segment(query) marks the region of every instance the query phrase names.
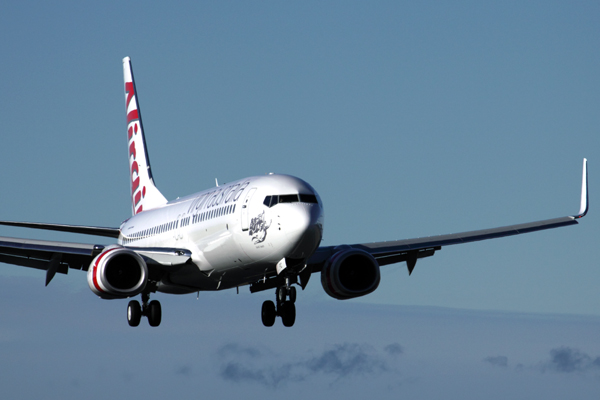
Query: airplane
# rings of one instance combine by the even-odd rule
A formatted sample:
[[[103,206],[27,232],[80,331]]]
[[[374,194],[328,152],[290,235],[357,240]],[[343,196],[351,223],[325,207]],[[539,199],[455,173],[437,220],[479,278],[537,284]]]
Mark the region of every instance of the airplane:
[[[273,326],[278,316],[287,328],[293,326],[296,318],[296,286],[305,289],[313,273],[319,273],[323,289],[331,297],[341,300],[364,296],[376,290],[381,280],[380,267],[405,261],[410,276],[418,259],[432,256],[444,246],[473,242],[577,224],[588,213],[587,160],[583,159],[582,183],[580,209],[576,215],[489,229],[403,240],[320,247],[323,235],[324,209],[320,196],[308,183],[294,176],[274,174],[244,178],[187,196],[168,201],[155,185],[148,155],[138,97],[130,57],[124,57],[123,64],[132,215],[117,228],[28,222],[0,221],[2,225],[59,231],[107,237],[117,240],[111,246],[0,237],[0,262],[46,270],[46,287],[57,273],[66,274],[70,268],[86,271],[88,284],[92,292],[102,299],[127,299],[141,295],[142,304],[133,299],[127,305],[127,320],[130,327],[138,326],[142,317],[146,317],[150,326],[160,326],[162,315],[160,301],[149,299],[152,293],[184,294],[223,290],[248,286],[251,293],[275,289],[275,302],[268,300],[262,304],[261,319],[264,326]]]

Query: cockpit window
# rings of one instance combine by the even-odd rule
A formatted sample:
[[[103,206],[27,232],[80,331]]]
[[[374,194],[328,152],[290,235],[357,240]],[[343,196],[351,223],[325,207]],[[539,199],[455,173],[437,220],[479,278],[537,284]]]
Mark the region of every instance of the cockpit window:
[[[279,195],[279,203],[291,203],[298,202],[299,200],[298,195],[296,194],[291,194],[287,195]]]
[[[300,200],[300,202],[307,203],[318,203],[317,198],[315,195],[309,194],[299,194]]]
[[[264,205],[268,207],[272,207],[280,203],[297,203],[297,202],[318,204],[316,195],[310,194],[286,194],[284,195],[276,195],[266,196],[263,202]]]

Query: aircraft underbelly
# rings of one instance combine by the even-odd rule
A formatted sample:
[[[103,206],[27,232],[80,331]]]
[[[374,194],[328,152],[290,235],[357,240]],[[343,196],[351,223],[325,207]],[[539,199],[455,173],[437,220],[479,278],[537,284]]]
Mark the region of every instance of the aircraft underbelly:
[[[198,291],[217,290],[218,286],[218,280],[208,276],[200,271],[193,263],[175,272],[170,274],[166,277],[158,284],[157,291],[165,293],[176,294],[183,294],[192,293]]]

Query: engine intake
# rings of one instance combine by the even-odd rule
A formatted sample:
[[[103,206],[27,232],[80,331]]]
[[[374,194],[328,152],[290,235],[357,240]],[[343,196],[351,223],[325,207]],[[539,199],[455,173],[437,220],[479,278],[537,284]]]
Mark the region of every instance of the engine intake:
[[[112,299],[132,297],[142,292],[146,285],[148,277],[148,269],[146,263],[142,257],[134,251],[120,247],[115,247],[106,250],[98,255],[91,263],[87,273],[89,287],[95,294],[105,299]]]
[[[331,257],[327,262],[321,272],[321,283],[326,293],[332,297],[342,300],[363,296],[372,292],[377,289],[380,281],[380,276],[379,265],[372,255],[364,251],[355,249],[351,249],[338,252]]]

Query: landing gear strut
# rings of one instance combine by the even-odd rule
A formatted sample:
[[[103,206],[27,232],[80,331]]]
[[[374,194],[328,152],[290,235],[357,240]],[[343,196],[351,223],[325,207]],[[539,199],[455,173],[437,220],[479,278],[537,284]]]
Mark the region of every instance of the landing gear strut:
[[[273,325],[277,316],[281,317],[283,325],[287,327],[293,326],[296,318],[295,302],[296,298],[296,287],[287,285],[276,288],[276,298],[277,306],[271,301],[265,301],[262,306],[262,310],[261,314],[263,325],[269,327]]]
[[[129,325],[133,327],[138,326],[142,316],[148,317],[149,326],[155,327],[159,326],[161,321],[161,306],[158,300],[149,301],[149,293],[142,293],[142,306],[140,306],[139,302],[135,300],[129,302],[127,310],[127,317]]]

